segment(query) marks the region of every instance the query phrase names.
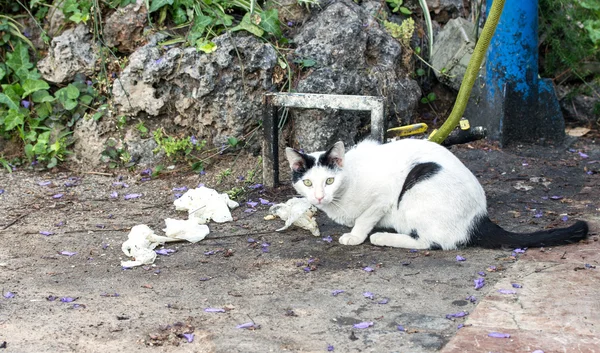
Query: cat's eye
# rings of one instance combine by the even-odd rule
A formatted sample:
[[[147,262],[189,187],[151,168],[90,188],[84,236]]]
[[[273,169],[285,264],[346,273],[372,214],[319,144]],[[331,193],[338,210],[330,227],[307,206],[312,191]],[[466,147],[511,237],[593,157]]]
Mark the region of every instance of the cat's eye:
[[[333,184],[334,180],[335,179],[331,177],[326,179],[326,184],[329,185]]]
[[[303,180],[304,185],[308,187],[312,186],[312,182],[308,179],[304,179],[306,180]]]

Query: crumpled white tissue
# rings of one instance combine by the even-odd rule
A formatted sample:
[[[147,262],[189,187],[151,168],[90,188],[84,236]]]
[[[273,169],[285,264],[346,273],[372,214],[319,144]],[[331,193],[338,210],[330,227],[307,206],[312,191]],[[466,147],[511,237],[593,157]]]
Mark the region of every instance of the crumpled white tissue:
[[[120,266],[127,267],[133,267],[150,264],[154,263],[157,255],[154,250],[158,245],[170,242],[186,240],[194,243],[204,239],[209,234],[209,230],[208,226],[199,224],[194,220],[180,220],[167,218],[165,220],[166,228],[162,230],[165,232],[166,236],[160,236],[155,234],[153,230],[144,224],[134,226],[131,230],[128,236],[128,240],[122,244],[122,250],[128,257],[132,257],[136,260],[130,261],[122,261]]]
[[[285,226],[275,231],[281,231],[289,228],[292,224],[304,229],[308,230],[315,236],[320,236],[320,231],[314,216],[317,211],[316,207],[308,202],[305,198],[292,198],[285,203],[273,205],[270,209],[270,213],[277,216],[285,221]]]
[[[228,195],[224,193],[220,194],[213,189],[202,186],[198,188],[189,190],[173,202],[177,210],[184,210],[188,211],[189,219],[194,219],[199,224],[205,224],[211,219],[217,223],[221,223],[233,220],[229,208],[233,209],[239,206],[237,202],[230,200]]]
[[[186,240],[193,243],[203,240],[209,233],[209,229],[207,225],[202,224],[198,224],[195,220],[191,219],[183,220],[167,218],[165,221],[166,226],[163,230],[166,236],[173,239],[173,241],[180,240]]]

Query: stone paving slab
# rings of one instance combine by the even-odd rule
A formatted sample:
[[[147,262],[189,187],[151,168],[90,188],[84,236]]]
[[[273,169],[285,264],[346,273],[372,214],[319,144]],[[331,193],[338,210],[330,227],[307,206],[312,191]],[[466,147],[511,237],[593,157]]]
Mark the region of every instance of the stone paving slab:
[[[537,350],[545,352],[600,352],[600,241],[590,241],[583,243],[549,249],[531,249],[521,256],[515,265],[508,269],[505,274],[488,293],[465,322],[465,327],[460,330],[440,352],[446,353],[463,352],[533,352]],[[510,338],[496,338],[487,336],[492,332],[508,333]],[[514,290],[516,294],[504,294],[499,290]],[[522,288],[513,288],[512,283],[520,284]],[[597,224],[591,224],[593,229],[597,229]]]

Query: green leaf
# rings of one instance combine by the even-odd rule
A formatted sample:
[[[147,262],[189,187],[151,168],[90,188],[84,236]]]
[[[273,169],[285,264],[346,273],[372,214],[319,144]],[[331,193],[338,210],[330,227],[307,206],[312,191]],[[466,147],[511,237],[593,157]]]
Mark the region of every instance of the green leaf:
[[[268,33],[278,38],[282,38],[283,34],[280,27],[280,22],[278,16],[278,11],[275,9],[270,9],[272,10],[263,11],[260,16],[261,18],[260,26]]]
[[[584,26],[584,28],[588,31],[588,35],[590,39],[594,44],[595,45],[600,43],[600,20],[587,20],[583,22]]]
[[[18,110],[19,108],[18,103],[16,103],[12,100],[5,94],[4,93],[0,93],[0,103],[3,104],[7,105],[11,110]]]
[[[90,105],[93,100],[93,97],[89,95],[84,95],[79,98],[80,102],[81,102],[86,105]]]
[[[201,14],[196,16],[194,20],[194,24],[191,29],[187,40],[191,43],[195,43],[199,38],[202,38],[207,27],[213,23],[213,18]]]
[[[186,23],[188,20],[186,12],[184,8],[179,6],[179,7],[174,8],[171,12],[171,14],[173,21],[176,25],[180,25]]]
[[[66,88],[66,90],[67,98],[72,99],[76,99],[79,97],[80,93],[79,89],[74,85],[73,84],[69,84]]]
[[[426,74],[424,73],[426,73],[424,69],[420,68],[416,70],[416,74],[419,76],[422,76]]]
[[[399,9],[402,14],[407,15],[411,15],[412,13],[413,12],[408,9],[409,8],[404,7],[400,7]]]
[[[432,92],[427,95],[427,98],[430,103],[431,102],[435,101],[436,99],[437,98],[435,93]]]
[[[24,148],[25,153],[28,159],[31,160],[35,157],[35,154],[33,149],[33,145],[31,144],[26,144]]]
[[[56,157],[52,157],[50,160],[50,161],[47,166],[48,169],[50,169],[56,166],[57,164],[57,159]]]
[[[584,8],[592,10],[600,10],[600,2],[598,1],[580,1],[580,5]]]
[[[42,102],[44,103],[39,103],[36,107],[35,111],[40,119],[44,119],[51,115],[52,109],[52,105],[48,102]]]
[[[6,73],[5,69],[1,66],[0,67],[0,80],[1,80],[5,77]]]
[[[72,110],[77,107],[77,101],[72,99],[67,99],[63,104],[64,108],[69,111]]]
[[[251,22],[251,17],[250,13],[246,13],[243,18],[241,22],[230,30],[233,32],[241,30],[244,30],[258,37],[262,37],[265,31]]]
[[[151,2],[149,12],[150,13],[154,12],[166,5],[171,5],[173,4],[173,0],[151,0]]]
[[[38,80],[26,79],[23,84],[24,93],[23,93],[21,98],[24,98],[37,91],[44,90],[46,90],[50,88],[49,84],[46,81],[42,80]]]
[[[25,134],[24,139],[25,141],[29,141],[33,142],[37,140],[37,133],[33,130],[32,130]]]
[[[4,124],[5,125],[4,129],[8,131],[11,130],[16,127],[19,126],[23,125],[24,121],[24,115],[19,112],[19,111],[14,109],[10,109],[7,116],[5,117]]]
[[[47,102],[51,102],[55,100],[55,98],[49,94],[50,93],[46,90],[41,90],[34,92],[32,95],[33,102],[38,103]]]
[[[429,103],[429,101],[426,97],[422,97],[420,101],[421,103],[425,104]]]
[[[20,70],[28,70],[34,67],[30,60],[29,54],[28,52],[28,48],[19,41],[13,50],[15,51],[7,53],[7,58],[6,65],[10,68],[16,73]]]
[[[236,147],[239,142],[237,138],[233,137],[229,137],[227,141],[228,141],[228,144],[232,147]]]
[[[196,45],[196,49],[199,51],[201,51],[208,54],[209,53],[213,52],[217,49],[217,45],[214,43],[210,41],[202,41],[200,39]]]

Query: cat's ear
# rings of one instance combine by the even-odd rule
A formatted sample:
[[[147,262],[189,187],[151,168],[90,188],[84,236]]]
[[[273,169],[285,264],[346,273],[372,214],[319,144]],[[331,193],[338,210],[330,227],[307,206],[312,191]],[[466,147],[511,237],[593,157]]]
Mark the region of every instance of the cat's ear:
[[[290,167],[293,171],[298,171],[305,168],[306,164],[304,157],[297,151],[289,147],[287,147],[285,151]]]
[[[341,166],[342,168],[344,163],[345,149],[344,145],[342,141],[338,141],[326,152],[327,158],[327,164],[330,165],[336,165],[341,168]]]

